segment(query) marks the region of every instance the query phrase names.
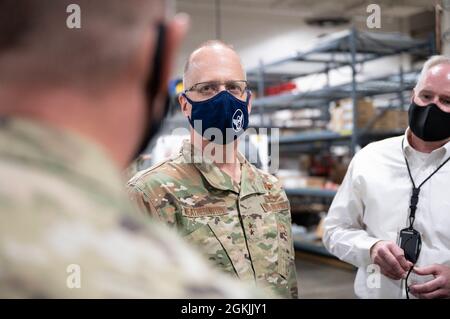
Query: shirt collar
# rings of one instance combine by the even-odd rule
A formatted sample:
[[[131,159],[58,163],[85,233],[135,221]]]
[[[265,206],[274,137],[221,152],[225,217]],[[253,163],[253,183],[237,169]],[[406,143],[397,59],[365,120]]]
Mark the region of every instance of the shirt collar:
[[[238,160],[241,164],[241,178],[240,183],[235,183],[228,174],[224,172],[216,165],[206,155],[202,157],[202,152],[194,147],[189,140],[184,140],[181,152],[186,163],[193,163],[197,169],[211,187],[221,190],[232,191],[239,194],[243,197],[248,195],[257,193],[262,194],[266,192],[260,174],[254,166],[249,163],[239,151],[237,156]]]
[[[238,157],[241,157],[240,161],[243,161],[241,177],[241,190],[240,197],[242,198],[249,195],[256,194],[264,194],[267,192],[262,179],[261,174],[256,167],[249,162],[241,153],[238,153]]]
[[[445,157],[446,158],[450,156],[450,141],[446,143],[446,144],[439,148],[431,152],[430,154],[432,157],[440,160]],[[409,156],[415,151],[417,151],[411,145],[408,138],[409,134],[411,134],[410,128],[408,127],[405,132],[404,136],[403,151],[407,156]]]

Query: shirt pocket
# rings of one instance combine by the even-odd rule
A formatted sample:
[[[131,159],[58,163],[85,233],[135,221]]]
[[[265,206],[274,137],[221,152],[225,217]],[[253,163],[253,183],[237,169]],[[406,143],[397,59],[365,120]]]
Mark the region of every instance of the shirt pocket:
[[[272,227],[276,227],[276,233],[277,235],[275,240],[278,247],[277,252],[277,271],[282,278],[287,279],[290,277],[290,272],[294,267],[294,254],[292,236],[292,228],[289,201],[286,199],[275,201],[262,203],[261,205],[267,215],[264,219],[267,223],[271,223]],[[267,224],[266,227],[270,227]]]
[[[290,274],[290,270],[293,269],[294,257],[292,230],[291,217],[288,209],[280,211],[274,212],[276,215],[277,225],[277,229],[278,253],[279,257],[278,262],[278,271],[280,275],[286,279],[288,279]]]
[[[216,206],[211,206],[191,207],[181,206],[181,215],[177,222],[178,224],[178,229],[183,237],[188,235],[194,232],[198,229],[206,226],[212,222],[216,222],[220,219],[219,217],[227,214],[227,207],[218,205]]]
[[[179,228],[181,234],[186,241],[192,244],[211,262],[216,266],[228,272],[235,273],[233,265],[223,242],[223,238],[218,237],[210,225],[217,223],[221,216],[226,214],[226,207],[218,206],[207,206],[196,210],[189,207],[183,207]]]

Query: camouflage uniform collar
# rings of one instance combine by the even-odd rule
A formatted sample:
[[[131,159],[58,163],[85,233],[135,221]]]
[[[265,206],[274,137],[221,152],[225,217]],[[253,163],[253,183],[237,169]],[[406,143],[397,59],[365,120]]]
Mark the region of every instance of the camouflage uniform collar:
[[[209,184],[216,189],[231,191],[240,194],[240,197],[244,197],[251,194],[261,194],[266,193],[260,174],[254,166],[250,164],[240,152],[238,152],[238,159],[241,164],[241,180],[240,184],[234,182],[230,176],[224,172],[215,164],[204,160],[200,151],[196,152],[195,151],[194,147],[189,140],[184,140],[181,152],[186,163],[193,163],[198,170]]]
[[[265,187],[261,176],[261,172],[253,165],[242,155],[239,152],[239,154],[244,160],[244,164],[242,165],[241,182],[241,190],[240,197],[242,198],[249,195],[254,194],[265,194],[267,191]]]
[[[38,121],[9,117],[0,119],[0,154],[3,159],[8,159],[26,164],[36,165],[36,168],[55,172],[69,175],[74,183],[87,183],[100,192],[112,193],[116,196],[123,192],[121,175],[117,168],[102,149],[90,141],[74,133],[69,132]]]

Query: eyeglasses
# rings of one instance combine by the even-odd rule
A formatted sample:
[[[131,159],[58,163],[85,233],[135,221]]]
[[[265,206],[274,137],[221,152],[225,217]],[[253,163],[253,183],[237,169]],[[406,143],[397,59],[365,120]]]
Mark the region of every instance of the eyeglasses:
[[[228,92],[237,97],[241,97],[245,92],[247,88],[247,81],[243,80],[233,80],[231,81],[227,81],[223,82],[217,81],[213,81],[203,82],[195,84],[190,88],[184,91],[187,92],[195,92],[200,96],[204,98],[209,98],[214,96],[221,91],[222,84]]]

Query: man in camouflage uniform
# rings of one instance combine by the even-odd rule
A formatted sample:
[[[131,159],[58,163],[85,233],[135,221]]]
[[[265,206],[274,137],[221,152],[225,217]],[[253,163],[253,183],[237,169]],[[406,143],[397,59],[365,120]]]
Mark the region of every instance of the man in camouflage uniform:
[[[138,173],[129,182],[129,192],[132,197],[144,211],[178,229],[184,238],[198,247],[216,267],[243,280],[254,282],[259,286],[286,298],[297,298],[297,286],[289,202],[280,182],[274,177],[257,169],[237,151],[237,140],[225,145],[218,145],[218,151],[231,152],[231,162],[224,163],[217,160],[217,156],[207,156],[201,150],[211,145],[207,139],[200,137],[196,129],[191,129],[191,140],[185,141],[180,153],[174,157],[160,164]],[[215,91],[213,95],[228,90],[227,86],[234,88],[233,84],[222,84],[246,77],[237,54],[232,48],[218,41],[209,41],[191,54],[185,69],[184,80],[185,88],[189,88],[197,83],[221,82],[222,89]],[[192,110],[190,102],[182,95],[179,101],[186,116],[190,118]],[[198,92],[192,92],[190,99],[194,100]],[[203,100],[214,98],[206,95]],[[245,96],[240,95],[244,101]]]
[[[163,5],[161,1],[139,0],[78,0],[83,16],[81,30],[71,30],[65,27],[66,7],[72,2],[63,0],[0,0],[0,297],[76,298],[81,297],[110,298],[205,298],[209,297],[244,298],[256,296],[245,287],[214,271],[187,245],[164,226],[146,220],[134,213],[125,192],[119,171],[127,165],[141,138],[149,111],[162,114],[162,105],[150,100],[151,108],[147,108],[142,88],[150,70],[154,70],[149,57],[154,55],[156,32],[151,26],[162,17]],[[166,57],[171,58],[186,28],[186,18],[177,17],[166,23]],[[152,96],[163,95],[163,84]],[[167,63],[160,74],[170,74]],[[163,75],[160,83],[167,83]]]

